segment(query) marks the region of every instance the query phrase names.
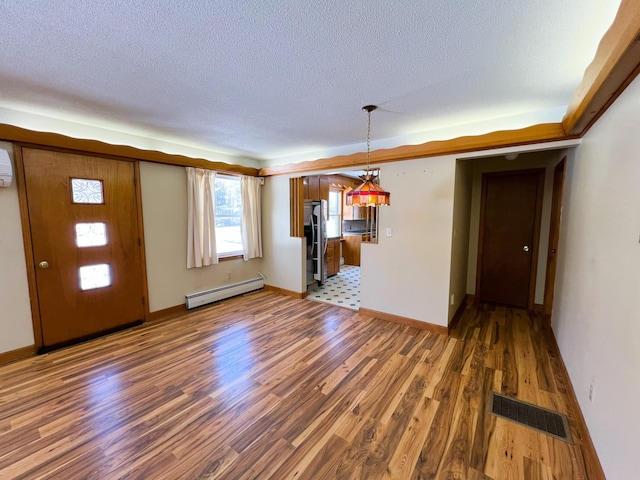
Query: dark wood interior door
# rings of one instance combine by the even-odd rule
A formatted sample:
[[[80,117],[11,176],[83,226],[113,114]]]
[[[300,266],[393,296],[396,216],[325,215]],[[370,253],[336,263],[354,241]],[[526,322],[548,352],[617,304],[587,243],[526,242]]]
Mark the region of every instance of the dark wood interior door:
[[[136,204],[135,170],[133,162],[115,160],[43,150],[24,148],[22,152],[40,319],[44,347],[62,345],[144,320],[143,277],[141,259],[141,246]]]
[[[528,308],[532,307],[535,282],[535,275],[544,171],[544,169],[526,171],[491,173],[483,175],[483,187],[479,259],[479,301],[490,302]]]
[[[566,157],[556,165],[554,172],[551,215],[549,234],[549,239],[545,285],[544,312],[545,316],[549,319],[552,312],[557,265],[561,216],[562,202],[566,168]]]

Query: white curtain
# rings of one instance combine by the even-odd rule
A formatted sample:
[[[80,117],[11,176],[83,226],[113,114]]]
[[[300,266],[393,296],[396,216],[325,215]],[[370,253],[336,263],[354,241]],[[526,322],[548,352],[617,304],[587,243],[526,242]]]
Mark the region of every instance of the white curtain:
[[[214,186],[216,171],[186,167],[188,186],[188,237],[187,268],[200,267],[218,263],[216,248],[214,211],[215,213],[215,191]]]
[[[243,211],[241,224],[243,251],[244,260],[248,260],[252,258],[262,257],[261,224],[261,212],[260,189],[261,180],[259,177],[241,176],[241,187],[242,207]]]

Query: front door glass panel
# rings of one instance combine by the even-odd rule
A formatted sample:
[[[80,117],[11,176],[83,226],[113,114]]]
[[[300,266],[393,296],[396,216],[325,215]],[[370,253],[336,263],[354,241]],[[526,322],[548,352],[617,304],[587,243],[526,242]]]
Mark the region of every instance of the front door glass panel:
[[[80,267],[79,271],[80,287],[83,291],[111,286],[111,274],[109,264],[98,264],[96,265],[92,265]]]
[[[104,204],[103,185],[101,180],[84,179],[76,178],[71,178],[72,196],[72,202],[75,204]]]
[[[101,246],[107,245],[106,223],[101,222],[97,222],[95,223],[78,223],[75,225],[76,239],[76,244],[79,248]]]

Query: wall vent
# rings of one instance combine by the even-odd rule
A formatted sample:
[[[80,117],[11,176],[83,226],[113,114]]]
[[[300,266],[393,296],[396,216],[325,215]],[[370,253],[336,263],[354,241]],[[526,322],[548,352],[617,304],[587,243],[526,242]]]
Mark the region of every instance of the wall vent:
[[[489,402],[489,412],[495,415],[529,427],[537,430],[569,443],[572,443],[571,438],[570,431],[566,417],[559,413],[501,395],[492,391]]]
[[[228,298],[260,289],[264,288],[264,279],[261,277],[245,281],[201,292],[186,295],[186,299],[185,303],[187,309],[191,309]]]

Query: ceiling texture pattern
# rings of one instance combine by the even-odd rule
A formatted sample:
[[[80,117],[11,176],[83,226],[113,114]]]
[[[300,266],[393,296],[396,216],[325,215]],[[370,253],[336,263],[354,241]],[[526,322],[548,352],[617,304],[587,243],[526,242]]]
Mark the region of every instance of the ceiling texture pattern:
[[[546,122],[559,122],[619,5],[619,0],[476,0],[365,0],[340,1],[144,0],[93,0],[89,2],[21,0],[0,2],[0,107],[6,112],[26,112],[154,138],[170,137],[179,141],[268,162],[280,163],[362,151],[366,132],[366,115],[360,107],[373,103],[380,107],[372,116],[372,148],[424,142],[441,136],[476,134],[478,129],[514,128]]]

